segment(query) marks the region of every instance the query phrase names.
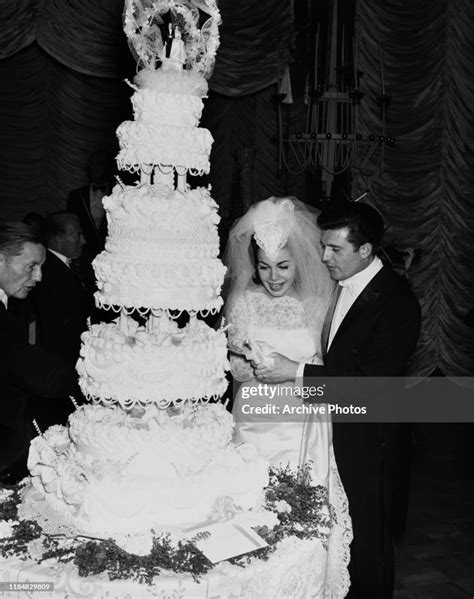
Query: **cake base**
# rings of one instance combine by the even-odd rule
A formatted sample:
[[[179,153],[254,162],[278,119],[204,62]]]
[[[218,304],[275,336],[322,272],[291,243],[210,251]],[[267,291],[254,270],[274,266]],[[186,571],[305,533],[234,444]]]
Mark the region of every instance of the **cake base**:
[[[27,583],[52,583],[55,591],[41,591],[41,599],[71,599],[75,598],[108,599],[132,599],[157,597],[164,599],[318,599],[325,597],[324,586],[327,553],[319,540],[302,540],[291,537],[282,541],[276,551],[268,561],[254,559],[244,568],[224,562],[218,565],[209,573],[197,582],[189,575],[165,574],[155,577],[151,586],[128,580],[109,581],[105,576],[79,577],[76,567],[70,563],[64,564],[49,560],[39,564],[32,561],[22,561],[18,559],[0,559],[0,582],[21,585]],[[2,597],[28,599],[33,596],[29,589],[7,591]],[[343,594],[331,596],[343,598]]]
[[[107,544],[93,544],[98,548],[90,553],[90,537],[85,537],[53,516],[44,506],[32,504],[24,499],[17,507],[17,517],[10,506],[6,512],[18,522],[37,522],[41,535],[25,545],[26,559],[21,559],[17,552],[18,542],[10,543],[10,549],[4,553],[16,522],[9,520],[0,522],[3,539],[0,561],[0,582],[16,586],[4,587],[3,597],[32,597],[32,584],[51,583],[51,589],[41,591],[41,597],[53,599],[106,598],[125,599],[159,597],[163,599],[324,599],[330,597],[341,599],[346,596],[349,588],[349,578],[347,570],[348,556],[341,553],[345,545],[339,537],[342,533],[336,526],[330,539],[318,533],[304,540],[293,535],[280,539],[266,560],[255,551],[239,557],[238,565],[224,560],[206,572],[196,561],[190,570],[180,572],[179,562],[165,560],[157,575],[149,574],[148,582],[139,582],[137,578],[145,579],[146,572],[141,570],[140,563],[146,569],[146,561],[141,561],[135,556],[144,554],[140,544],[128,547],[128,562],[109,562],[115,550]],[[60,539],[59,547],[67,549],[78,542],[84,551],[74,551],[76,566],[70,557],[68,562],[62,563],[55,558],[42,561],[46,547],[51,545],[51,538]],[[96,559],[108,562],[108,570],[95,575],[79,576],[79,568],[87,568],[86,572],[102,570],[96,567]],[[164,569],[166,563],[174,563],[177,572]],[[194,577],[190,572],[204,572]]]

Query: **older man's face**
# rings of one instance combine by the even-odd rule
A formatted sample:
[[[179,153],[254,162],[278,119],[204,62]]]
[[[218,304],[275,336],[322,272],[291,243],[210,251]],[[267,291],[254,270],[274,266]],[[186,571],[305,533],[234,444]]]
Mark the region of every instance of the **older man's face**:
[[[53,246],[53,250],[54,248],[68,258],[73,259],[77,258],[81,255],[83,246],[85,245],[85,241],[79,219],[76,217],[71,217],[64,232],[56,237],[56,247]]]
[[[45,249],[42,245],[29,242],[25,242],[22,251],[19,255],[8,256],[0,253],[0,286],[4,291],[8,297],[15,297],[20,299],[24,299],[35,285],[40,282],[42,277],[41,268],[45,260]]]

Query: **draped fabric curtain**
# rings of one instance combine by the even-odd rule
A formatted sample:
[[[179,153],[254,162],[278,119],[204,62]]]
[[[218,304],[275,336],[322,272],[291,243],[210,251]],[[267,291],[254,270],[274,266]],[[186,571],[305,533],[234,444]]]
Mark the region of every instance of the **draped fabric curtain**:
[[[388,233],[396,245],[421,249],[421,258],[414,263],[410,276],[423,308],[423,332],[412,366],[414,374],[427,375],[437,366],[447,375],[462,377],[474,375],[474,332],[465,321],[466,313],[474,307],[474,112],[472,108],[474,97],[474,4],[469,0],[417,0],[412,2],[359,0],[357,7],[356,28],[360,70],[364,72],[362,86],[365,93],[364,106],[373,108],[365,111],[365,127],[370,131],[370,123],[380,124],[380,109],[375,96],[380,93],[381,59],[386,93],[393,98],[388,110],[389,136],[396,138],[396,145],[385,152],[385,172],[381,177],[358,182],[360,189],[367,188],[390,225]]]
[[[0,76],[3,82],[0,103],[0,176],[2,183],[0,215],[5,218],[20,219],[29,211],[44,213],[65,208],[69,192],[87,182],[86,165],[90,153],[97,149],[109,150],[114,155],[118,149],[114,131],[122,120],[129,115],[127,86],[119,79],[109,79],[84,75],[70,69],[49,56],[35,43],[8,58],[0,61]]]
[[[48,54],[75,71],[96,77],[115,78],[124,76],[127,72],[127,43],[122,26],[123,0],[108,0],[100,2],[92,0],[38,0],[40,7],[37,20],[37,42]]]
[[[227,96],[239,96],[256,92],[269,86],[281,77],[289,59],[289,50],[293,40],[293,18],[290,0],[226,0],[218,3],[222,17],[222,24],[220,28],[220,45],[217,55],[214,73],[209,85],[213,90]]]
[[[103,149],[115,154],[117,150],[115,130],[119,123],[130,116],[129,89],[122,81],[123,76],[133,76],[135,70],[122,29],[123,0],[108,0],[98,3],[94,0],[7,0],[0,4],[0,74],[2,82],[2,93],[0,99],[0,174],[2,185],[0,213],[2,217],[20,219],[29,211],[44,213],[65,208],[69,192],[87,182],[86,165],[89,156],[94,150]]]
[[[26,212],[42,210],[40,199],[46,198],[47,176],[45,157],[47,142],[47,131],[44,126],[46,119],[46,59],[33,44],[6,59],[0,61],[0,78],[2,85],[0,102],[0,217],[19,218]]]
[[[35,33],[36,25],[38,0],[3,0],[0,4],[0,60],[13,55],[17,52],[29,46],[35,39]]]

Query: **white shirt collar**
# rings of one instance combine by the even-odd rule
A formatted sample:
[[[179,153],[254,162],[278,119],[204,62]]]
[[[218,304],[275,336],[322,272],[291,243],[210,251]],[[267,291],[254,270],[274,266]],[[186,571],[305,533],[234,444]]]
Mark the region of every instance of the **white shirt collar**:
[[[8,297],[4,290],[0,288],[0,302],[4,304],[6,310],[8,307]]]
[[[48,247],[48,251],[55,255],[57,257],[65,264],[69,267],[70,265],[70,259],[58,252],[49,248]]]
[[[383,266],[382,260],[376,256],[366,268],[356,273],[345,280],[339,281],[339,285],[344,288],[346,287],[350,295],[358,295],[368,284]]]

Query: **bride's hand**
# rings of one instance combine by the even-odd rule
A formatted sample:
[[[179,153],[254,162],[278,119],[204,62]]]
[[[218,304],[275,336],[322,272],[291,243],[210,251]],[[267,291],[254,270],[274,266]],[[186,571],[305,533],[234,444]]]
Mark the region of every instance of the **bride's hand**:
[[[295,362],[278,353],[273,353],[270,355],[272,362],[264,361],[255,365],[255,375],[258,380],[267,383],[280,383],[286,381],[295,381],[298,366],[298,362]]]

